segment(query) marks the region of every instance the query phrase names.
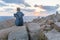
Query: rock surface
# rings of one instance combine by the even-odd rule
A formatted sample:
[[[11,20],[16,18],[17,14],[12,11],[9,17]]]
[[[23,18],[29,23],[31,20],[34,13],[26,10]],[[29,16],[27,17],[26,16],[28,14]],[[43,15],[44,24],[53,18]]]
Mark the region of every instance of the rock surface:
[[[11,19],[3,22],[0,22],[0,40],[29,40],[29,36],[31,37],[31,40],[60,40],[60,14],[53,14],[53,15],[50,15],[46,17],[39,18],[35,19],[32,22],[28,23],[27,24],[25,23],[24,25],[26,26],[22,26],[22,27],[17,27],[17,26],[16,27],[14,22],[15,22],[15,19]],[[26,28],[28,28],[28,30]],[[26,24],[26,25],[25,24]],[[28,31],[28,32],[27,32]],[[29,34],[29,35],[28,34]]]
[[[43,33],[47,36],[48,40],[60,40],[60,32],[57,32],[54,28],[53,30],[48,32],[49,33]]]
[[[18,27],[17,30],[10,32],[8,36],[8,40],[28,40],[28,37],[27,32],[25,26],[21,26],[23,27]]]
[[[42,32],[40,32],[40,25],[37,23],[28,23],[27,25],[28,27],[31,39],[32,40],[40,40],[44,39],[45,40],[47,38],[45,36],[44,33]],[[44,35],[44,36],[42,36],[44,38],[41,38],[41,34],[42,35]],[[43,34],[42,34],[42,33],[43,33]]]
[[[60,22],[56,22],[54,26],[57,31],[60,32]]]
[[[7,38],[8,34],[12,31],[16,30],[17,27],[10,27],[12,28],[8,28],[0,30],[0,38],[4,38],[2,39]]]
[[[18,27],[14,26],[12,27],[0,30],[0,38],[1,40],[5,40],[6,39],[7,40],[8,38],[9,33],[13,31],[13,32],[19,30],[17,31],[21,31],[18,29],[22,29],[23,30],[25,28],[20,28],[25,26]],[[24,31],[26,31],[25,29]]]

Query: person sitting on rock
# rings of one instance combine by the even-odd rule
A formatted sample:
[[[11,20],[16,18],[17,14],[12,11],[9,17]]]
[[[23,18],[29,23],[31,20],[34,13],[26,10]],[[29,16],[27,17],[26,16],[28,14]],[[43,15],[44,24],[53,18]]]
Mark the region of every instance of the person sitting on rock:
[[[15,25],[18,26],[23,26],[23,18],[24,14],[21,12],[19,7],[18,6],[17,11],[14,15],[15,18],[16,16]]]

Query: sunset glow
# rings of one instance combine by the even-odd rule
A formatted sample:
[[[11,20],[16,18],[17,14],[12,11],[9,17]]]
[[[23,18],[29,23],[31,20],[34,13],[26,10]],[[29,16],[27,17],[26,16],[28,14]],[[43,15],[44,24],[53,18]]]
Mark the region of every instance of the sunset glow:
[[[7,1],[7,0],[0,0],[0,16],[12,16],[16,12],[16,9],[17,7],[20,7],[21,9],[24,9],[24,10],[22,10],[26,16],[31,16],[32,15],[32,16],[39,16],[39,15],[43,15],[44,14],[45,17],[45,14],[48,15],[48,14],[45,13],[45,14],[44,13],[41,13],[41,10],[42,12],[47,12],[47,10],[46,9],[43,9],[41,5],[43,5],[43,6],[56,6],[58,4],[60,5],[60,0],[20,0],[21,3],[17,4],[18,2],[17,0],[15,0],[15,2],[12,2],[12,1]],[[39,7],[34,7],[34,5],[38,5]],[[30,7],[27,6],[30,5]],[[31,11],[31,10],[34,10],[34,11]],[[11,4],[10,2],[12,2]],[[29,12],[30,10],[31,12]],[[26,11],[26,14],[25,11]],[[27,5],[27,4],[29,4]],[[60,8],[58,10],[60,9]],[[9,10],[7,11],[7,10]],[[17,2],[16,1],[17,1]],[[16,3],[15,2],[16,2]],[[25,3],[24,3],[25,2]],[[28,13],[29,12],[29,13]]]

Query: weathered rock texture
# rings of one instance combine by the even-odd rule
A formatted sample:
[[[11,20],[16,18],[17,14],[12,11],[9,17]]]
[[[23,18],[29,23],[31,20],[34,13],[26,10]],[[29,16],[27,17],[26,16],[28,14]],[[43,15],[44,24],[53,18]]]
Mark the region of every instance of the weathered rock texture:
[[[13,31],[17,29],[17,27],[10,27],[12,28],[8,28],[0,30],[0,38],[7,38],[8,34],[12,31]]]
[[[28,27],[31,39],[32,40],[43,40],[41,39],[45,40],[46,39],[47,40],[47,37],[43,34],[45,33],[41,32],[41,30],[39,29],[41,29],[39,24],[37,23],[28,23],[27,26]]]
[[[16,28],[16,30],[9,33],[8,38],[8,40],[28,40],[28,36],[27,33],[26,28],[27,27],[24,26]]]
[[[54,29],[46,33],[43,33],[47,36],[48,40],[60,40],[60,32],[58,32]]]
[[[24,24],[25,26],[23,26],[22,27],[20,26],[20,27],[15,26],[15,19],[11,19],[3,22],[0,22],[0,40],[60,40],[60,14],[54,14],[46,17],[39,18],[35,19],[33,21],[29,23],[26,23]],[[26,25],[25,24],[26,24]]]
[[[60,31],[60,22],[56,22],[53,24],[50,25],[55,28],[59,33]]]

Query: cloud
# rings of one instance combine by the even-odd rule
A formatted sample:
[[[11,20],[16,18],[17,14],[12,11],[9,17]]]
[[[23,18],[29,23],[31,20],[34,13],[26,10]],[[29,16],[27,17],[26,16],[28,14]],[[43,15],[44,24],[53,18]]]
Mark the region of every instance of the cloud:
[[[8,6],[7,5],[4,1],[0,0],[0,7],[4,6]]]
[[[30,7],[30,5],[29,4],[24,1],[26,0],[11,0],[13,1],[9,0],[1,0],[8,4],[13,4],[11,3],[15,4],[19,4],[18,5],[22,4],[26,6],[26,7]]]
[[[3,0],[4,2],[9,3],[13,3],[17,4],[24,3],[24,0]]]
[[[33,12],[36,9],[32,7],[30,7],[30,5],[28,3],[24,2],[24,0],[13,0],[11,1],[11,0],[0,0],[0,5],[2,5],[0,6],[0,16],[2,15],[2,16],[5,16],[6,15],[6,16],[13,16],[13,15],[16,12],[16,9],[17,7],[21,7],[23,12],[25,13],[25,15],[33,15],[33,13],[30,13],[30,12]],[[32,9],[26,8],[27,6],[30,7]],[[2,7],[1,7],[2,6]],[[25,12],[24,11],[25,11]],[[27,12],[28,12],[28,13]],[[27,14],[26,13],[27,13]],[[42,15],[43,15],[43,14]]]
[[[32,6],[36,4],[41,5],[48,5],[55,6],[56,4],[60,4],[60,0],[26,0],[26,2]]]
[[[25,6],[22,4],[18,5],[18,4],[11,3],[7,3],[1,0],[0,1],[0,16],[3,15],[7,14],[5,15],[9,16],[8,15],[16,12],[16,8],[19,7],[23,8]]]

